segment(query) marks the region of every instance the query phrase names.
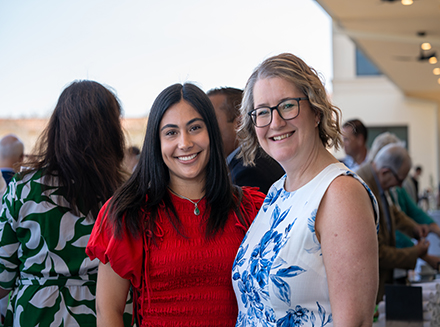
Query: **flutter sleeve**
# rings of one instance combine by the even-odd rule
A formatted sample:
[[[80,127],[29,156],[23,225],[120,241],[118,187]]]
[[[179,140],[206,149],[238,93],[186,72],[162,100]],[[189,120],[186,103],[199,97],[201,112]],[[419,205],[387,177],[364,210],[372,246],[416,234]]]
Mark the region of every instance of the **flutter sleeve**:
[[[109,219],[106,209],[108,205],[108,201],[100,211],[91,234],[86,250],[86,254],[92,259],[98,258],[102,263],[106,264],[109,262],[113,270],[121,277],[130,281],[134,287],[139,288],[141,284],[141,280],[143,257],[143,244],[142,237],[134,237],[126,231],[117,236],[115,235],[113,226]]]
[[[242,197],[240,209],[240,212],[243,218],[243,219],[247,226],[243,226],[237,216],[237,222],[246,232],[249,227],[258,213],[263,203],[265,198],[265,194],[259,191],[257,187],[252,187],[242,186]]]

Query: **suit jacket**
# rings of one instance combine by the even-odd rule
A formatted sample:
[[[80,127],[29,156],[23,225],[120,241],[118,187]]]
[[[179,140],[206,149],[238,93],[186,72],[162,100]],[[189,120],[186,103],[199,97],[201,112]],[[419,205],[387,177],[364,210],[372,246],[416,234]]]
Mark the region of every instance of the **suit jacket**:
[[[4,168],[0,170],[2,171],[1,172],[3,177],[7,185],[9,184],[12,178],[15,174],[15,171],[13,169],[9,168]]]
[[[272,184],[283,176],[285,172],[281,166],[274,159],[269,156],[259,147],[255,160],[255,166],[244,166],[242,158],[237,158],[236,154],[228,164],[231,177],[233,183],[240,186],[248,186],[259,187],[261,192],[266,194]]]
[[[385,292],[385,284],[393,282],[393,268],[414,269],[418,258],[417,250],[415,247],[403,248],[400,249],[396,248],[395,229],[398,229],[411,236],[414,236],[414,229],[417,225],[412,219],[407,216],[388,200],[391,222],[391,230],[388,229],[387,218],[385,211],[385,206],[377,184],[373,174],[373,167],[369,162],[359,167],[356,172],[368,185],[378,201],[380,214],[378,239],[379,249],[379,287],[377,299],[377,303],[381,301]]]

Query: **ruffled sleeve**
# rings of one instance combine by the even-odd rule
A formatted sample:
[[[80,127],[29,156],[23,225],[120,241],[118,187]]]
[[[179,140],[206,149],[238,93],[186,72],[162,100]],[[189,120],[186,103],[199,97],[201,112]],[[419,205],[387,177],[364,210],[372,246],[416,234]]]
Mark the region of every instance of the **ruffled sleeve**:
[[[265,193],[259,192],[257,187],[252,187],[242,186],[242,196],[240,208],[240,212],[247,226],[243,226],[237,216],[237,224],[246,232],[249,227],[258,213],[263,203],[265,198]]]
[[[135,288],[139,288],[141,284],[142,267],[143,259],[143,242],[142,237],[133,237],[126,232],[122,233],[120,237],[114,236],[114,229],[106,214],[107,202],[100,211],[86,249],[86,254],[92,259],[98,258],[101,262],[105,264],[109,262],[113,270],[122,278],[130,280],[132,284]]]

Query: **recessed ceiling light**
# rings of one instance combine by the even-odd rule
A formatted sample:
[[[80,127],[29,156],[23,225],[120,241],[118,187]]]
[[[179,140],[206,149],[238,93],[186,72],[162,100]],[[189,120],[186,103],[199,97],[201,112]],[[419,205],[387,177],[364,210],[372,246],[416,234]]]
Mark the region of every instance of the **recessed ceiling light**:
[[[437,62],[437,58],[434,56],[429,58],[429,63],[432,64],[436,64]]]
[[[402,5],[412,5],[413,4],[413,0],[403,0],[401,1]]]
[[[421,46],[422,50],[430,50],[431,48],[431,46],[429,42],[423,42]]]
[[[436,67],[438,68],[434,68],[433,73],[435,75],[440,75],[440,68]]]
[[[439,77],[438,82],[440,85],[440,79]]]

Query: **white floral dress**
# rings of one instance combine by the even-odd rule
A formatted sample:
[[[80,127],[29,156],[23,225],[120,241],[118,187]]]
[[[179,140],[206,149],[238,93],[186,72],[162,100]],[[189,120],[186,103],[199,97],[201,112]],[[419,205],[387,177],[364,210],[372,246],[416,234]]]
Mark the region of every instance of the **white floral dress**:
[[[333,326],[326,273],[322,257],[321,246],[316,237],[315,230],[315,217],[322,198],[331,182],[340,175],[352,176],[361,182],[369,193],[376,216],[376,227],[378,220],[378,209],[376,199],[368,187],[360,178],[340,162],[328,166],[306,185],[293,192],[288,192],[284,189],[285,175],[271,187],[262,207],[241,244],[233,266],[232,274],[234,290],[236,294],[239,310],[236,326]]]

